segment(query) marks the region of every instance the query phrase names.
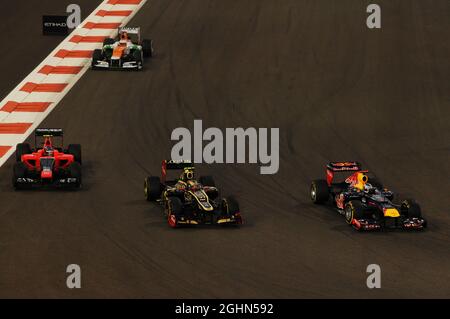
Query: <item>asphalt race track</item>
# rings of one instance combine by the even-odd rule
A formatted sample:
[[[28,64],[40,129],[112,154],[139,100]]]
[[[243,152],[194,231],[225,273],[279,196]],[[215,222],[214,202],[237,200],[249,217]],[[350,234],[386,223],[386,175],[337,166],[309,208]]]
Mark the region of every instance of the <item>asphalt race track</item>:
[[[82,143],[84,184],[81,192],[59,191],[15,192],[11,186],[12,158],[0,170],[0,297],[61,298],[83,297],[166,298],[324,298],[335,297],[378,298],[448,298],[450,294],[450,168],[449,164],[450,138],[450,2],[446,0],[407,0],[375,1],[382,6],[382,30],[370,30],[365,26],[367,1],[338,0],[150,0],[128,25],[141,26],[143,34],[154,39],[156,55],[143,72],[112,72],[88,71],[40,126],[64,128],[66,143]],[[146,175],[159,173],[161,159],[170,157],[172,130],[178,127],[192,128],[194,119],[202,119],[204,127],[280,127],[280,169],[277,175],[260,175],[258,164],[198,165],[199,173],[213,175],[224,193],[237,195],[246,224],[240,228],[205,227],[173,230],[168,227],[161,208],[144,200],[142,183]],[[324,165],[331,160],[359,160],[401,197],[416,197],[430,226],[425,232],[397,232],[358,233],[346,225],[344,218],[331,209],[312,205],[309,198],[309,180],[325,177]],[[13,38],[0,44],[2,53],[0,91],[2,98],[63,39],[41,36],[39,27],[42,14],[61,12],[70,1],[41,1],[38,8],[29,9],[29,1],[19,0],[1,5],[2,30]],[[382,288],[370,290],[366,285],[366,266],[379,263],[382,270]],[[82,289],[66,288],[66,265],[79,264],[82,270]],[[78,0],[85,17],[100,1]]]

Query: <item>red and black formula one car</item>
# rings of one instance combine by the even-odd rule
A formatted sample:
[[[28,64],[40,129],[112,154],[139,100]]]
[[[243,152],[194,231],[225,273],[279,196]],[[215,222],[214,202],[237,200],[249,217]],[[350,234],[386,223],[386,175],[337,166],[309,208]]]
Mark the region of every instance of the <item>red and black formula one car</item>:
[[[54,186],[65,186],[77,188],[81,187],[81,146],[78,144],[70,144],[67,149],[63,151],[63,142],[60,147],[56,147],[53,143],[53,137],[59,137],[63,138],[63,133],[62,129],[41,129],[35,130],[35,149],[31,148],[30,144],[26,143],[17,144],[16,149],[16,162],[13,168],[13,177],[12,181],[15,189],[26,189],[35,186],[51,185]],[[41,147],[37,148],[37,143],[38,137],[43,142]]]
[[[221,225],[238,225],[242,224],[242,220],[238,203],[233,197],[219,198],[219,191],[215,186],[215,182],[211,176],[201,176],[197,182],[193,165],[190,161],[171,161],[164,160],[162,163],[162,169],[161,178],[154,176],[147,177],[144,182],[144,190],[145,196],[148,201],[156,201],[164,205],[165,211],[169,226],[174,227],[185,225],[196,225],[200,224]],[[167,177],[168,171],[182,171],[181,176],[175,179],[170,179]]]
[[[310,193],[311,199],[315,204],[326,204],[331,196],[334,205],[340,214],[344,215],[347,223],[351,225],[358,230],[375,230],[383,228],[418,229],[423,229],[426,225],[426,221],[422,218],[420,206],[414,200],[408,199],[403,201],[399,204],[392,203],[395,194],[382,186],[375,178],[367,176],[368,170],[361,170],[361,165],[357,162],[330,162],[326,168],[326,180],[322,179],[316,180],[311,183]],[[336,181],[335,173],[347,173],[344,180]]]

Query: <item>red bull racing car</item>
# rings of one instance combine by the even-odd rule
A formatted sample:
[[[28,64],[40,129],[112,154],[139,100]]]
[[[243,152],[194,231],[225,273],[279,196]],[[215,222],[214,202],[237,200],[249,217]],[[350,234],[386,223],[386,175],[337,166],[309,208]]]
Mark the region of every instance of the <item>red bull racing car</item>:
[[[221,225],[238,225],[242,224],[242,220],[238,203],[233,197],[220,198],[218,189],[215,186],[214,179],[210,176],[202,176],[197,180],[195,177],[195,170],[193,164],[188,161],[171,161],[163,160],[162,166],[161,178],[154,176],[147,177],[144,182],[144,192],[145,196],[148,201],[156,201],[164,206],[166,216],[169,226],[173,228],[184,225],[196,225],[200,224]],[[168,176],[168,172],[181,171],[181,175],[177,178],[173,179]]]
[[[78,144],[70,144],[67,149],[63,151],[63,142],[59,148],[53,144],[53,138],[58,137],[63,138],[63,133],[62,129],[41,129],[35,130],[35,149],[31,148],[30,144],[26,143],[17,144],[16,149],[16,163],[14,164],[12,181],[14,188],[18,190],[30,188],[34,186],[42,186],[46,185],[53,186],[64,186],[78,188],[81,186],[82,173],[81,172],[81,146]],[[43,138],[42,146],[37,147],[38,143],[37,140]]]
[[[368,170],[362,170],[361,165],[357,162],[330,162],[326,168],[326,179],[321,179],[315,180],[311,183],[310,194],[312,202],[316,204],[324,204],[328,203],[330,198],[340,214],[343,214],[348,224],[359,230],[375,230],[383,228],[418,229],[422,229],[426,227],[426,220],[422,217],[420,205],[411,199],[404,200],[399,204],[393,204],[394,193],[385,188],[374,178],[369,178],[367,174]],[[336,180],[336,173],[345,173],[345,179]]]

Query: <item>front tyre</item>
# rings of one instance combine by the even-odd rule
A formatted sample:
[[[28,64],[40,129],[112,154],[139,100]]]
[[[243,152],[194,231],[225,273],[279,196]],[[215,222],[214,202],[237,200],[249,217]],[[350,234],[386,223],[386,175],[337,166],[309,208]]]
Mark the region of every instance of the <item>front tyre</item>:
[[[345,217],[346,221],[349,225],[353,224],[354,220],[362,219],[364,215],[364,209],[362,205],[359,201],[350,201],[345,205],[344,212]]]
[[[137,70],[142,70],[143,68],[143,54],[141,50],[135,49],[137,50],[133,51],[133,58],[136,63],[137,67]]]
[[[168,198],[167,207],[167,211],[168,225],[172,228],[176,228],[179,226],[178,222],[180,217],[183,213],[183,205],[181,199],[177,197],[170,197]]]
[[[144,194],[147,201],[154,201],[158,199],[161,195],[162,191],[161,185],[159,177],[152,176],[145,178],[144,185]]]
[[[93,52],[92,60],[91,64],[91,68],[94,69],[95,69],[98,62],[103,60],[103,53],[101,49],[95,49]]]
[[[422,218],[421,208],[419,204],[417,203],[412,199],[407,199],[402,202],[401,207],[401,214],[409,218]]]
[[[15,162],[13,168],[13,173],[12,182],[13,186],[16,190],[20,190],[25,188],[25,186],[22,186],[19,182],[18,184],[17,179],[22,178],[26,178],[27,172],[27,168],[25,164],[21,162]]]
[[[74,183],[75,188],[80,188],[82,184],[82,170],[81,165],[80,163],[75,161],[68,167],[70,177],[73,178],[77,179],[76,180],[75,185]]]
[[[230,196],[231,197],[227,197],[222,200],[222,211],[227,217],[232,218],[234,217],[236,226],[237,225],[239,225],[243,224],[242,215],[241,217],[240,208],[238,202],[234,197]]]
[[[67,153],[73,155],[75,161],[79,163],[80,164],[82,164],[82,158],[81,145],[79,144],[69,144],[68,146]]]

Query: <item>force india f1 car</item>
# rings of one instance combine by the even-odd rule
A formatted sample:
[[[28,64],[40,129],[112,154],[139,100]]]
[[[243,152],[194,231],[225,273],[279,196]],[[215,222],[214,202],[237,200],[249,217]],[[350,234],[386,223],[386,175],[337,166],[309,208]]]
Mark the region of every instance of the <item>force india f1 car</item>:
[[[163,204],[168,223],[173,228],[184,225],[196,225],[200,224],[223,225],[238,225],[242,223],[238,202],[232,197],[220,199],[218,190],[215,186],[215,182],[211,176],[201,176],[198,181],[195,179],[193,163],[186,161],[170,161],[164,160],[162,163],[162,169],[161,178],[152,176],[146,178],[144,184],[144,190],[145,196],[148,201],[156,201]],[[168,180],[167,173],[175,170],[183,172],[178,179],[172,180]]]
[[[60,148],[53,145],[53,137],[59,137],[63,138],[63,133],[62,129],[37,129],[35,132],[35,149],[31,148],[30,144],[26,143],[17,144],[16,149],[16,162],[13,168],[13,185],[17,190],[30,188],[33,186],[41,186],[45,185],[58,186],[64,186],[78,188],[81,186],[81,146],[78,144],[70,144],[66,150],[62,149],[63,141]],[[43,145],[37,149],[37,143],[38,137],[41,141],[43,137]]]
[[[127,27],[118,29],[118,39],[106,38],[103,43],[103,48],[94,50],[91,65],[92,69],[117,69],[128,70],[132,69],[139,70],[143,69],[144,57],[148,58],[153,56],[153,47],[152,40],[145,39],[141,41],[140,28],[135,28]]]
[[[392,202],[394,194],[385,188],[374,178],[369,178],[367,175],[368,171],[362,170],[360,164],[356,162],[330,162],[326,168],[326,180],[319,179],[312,182],[310,190],[311,200],[316,204],[324,204],[328,202],[331,195],[334,205],[340,214],[344,215],[347,223],[351,225],[358,230],[375,230],[383,228],[418,229],[423,229],[426,225],[426,221],[422,218],[420,206],[413,200],[403,200],[400,205]],[[351,173],[346,179],[340,182],[335,180],[335,172]]]

